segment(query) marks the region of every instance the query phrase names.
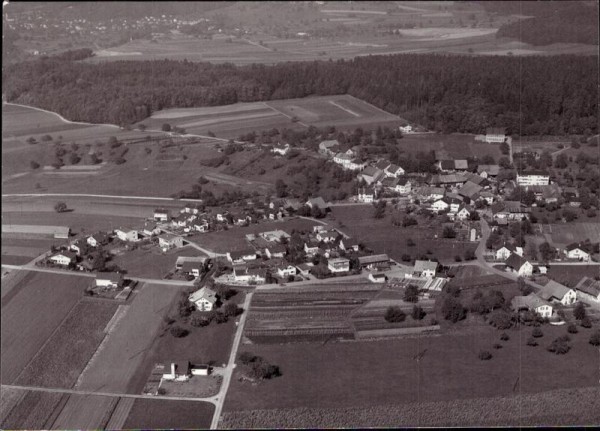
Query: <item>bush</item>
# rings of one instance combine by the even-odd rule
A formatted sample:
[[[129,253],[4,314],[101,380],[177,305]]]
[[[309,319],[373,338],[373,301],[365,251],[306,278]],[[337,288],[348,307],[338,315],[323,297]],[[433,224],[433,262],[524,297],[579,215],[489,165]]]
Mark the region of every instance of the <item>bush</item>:
[[[492,358],[492,354],[488,351],[480,351],[478,355],[479,359],[482,360],[489,360]]]
[[[401,260],[405,262],[410,262],[411,260],[411,255],[407,254],[403,254],[401,257]]]
[[[219,324],[226,323],[228,320],[228,316],[225,314],[221,312],[217,312],[215,315],[215,321]]]
[[[162,387],[158,388],[158,392],[157,390],[158,395],[165,395],[167,394],[167,390],[165,388]]]
[[[508,334],[507,333],[503,333],[500,338],[503,341],[508,341],[510,338]]]
[[[210,324],[210,320],[204,317],[196,316],[195,316],[191,318],[190,323],[192,326],[197,327],[204,327],[209,325]]]
[[[55,211],[58,213],[66,212],[67,210],[67,206],[65,202],[57,202],[54,207]]]
[[[532,337],[528,338],[526,345],[534,347],[538,345],[537,341]]]
[[[456,255],[454,258],[456,262],[461,262],[462,260],[461,256],[460,255]]]
[[[466,251],[464,255],[465,260],[468,261],[475,260],[476,258],[474,251],[469,249],[469,250]]]
[[[178,338],[182,338],[188,335],[189,333],[190,332],[186,329],[178,326],[173,326],[170,330],[171,335],[174,337]]]
[[[502,344],[499,343],[495,343],[493,346],[494,349],[501,349],[503,347]]]
[[[572,323],[568,325],[567,330],[569,333],[574,334],[578,332],[577,326],[574,324]]]
[[[417,305],[416,304],[413,308],[411,315],[414,320],[421,320],[426,316],[426,312],[423,309],[423,308]]]
[[[466,310],[458,300],[453,297],[449,297],[444,300],[442,307],[442,313],[445,319],[455,323],[465,318],[466,316]]]
[[[547,348],[547,350],[553,353],[558,354],[566,354],[571,348],[570,343],[569,345],[570,337],[566,335],[556,338]]]
[[[501,330],[508,329],[512,326],[514,321],[513,316],[511,313],[504,310],[499,309],[493,311],[490,315],[489,321],[491,325]]]
[[[586,310],[584,305],[580,302],[575,306],[573,313],[574,317],[578,320],[582,320],[586,315]]]
[[[541,329],[537,327],[532,330],[532,337],[537,338],[543,337],[543,333]]]
[[[417,286],[415,285],[408,285],[404,292],[404,296],[403,297],[404,301],[409,302],[418,302],[419,297],[418,299],[419,290]]]
[[[236,304],[232,303],[228,303],[223,307],[223,312],[226,316],[231,317],[237,316],[243,312],[243,309],[237,306]]]
[[[386,311],[385,315],[384,317],[386,321],[394,323],[395,322],[402,322],[406,319],[406,314],[404,313],[400,307],[394,306],[390,306]]]
[[[161,130],[165,132],[170,132],[171,130],[171,125],[167,123],[165,123],[161,126]]]
[[[592,323],[589,317],[585,316],[582,320],[581,318],[581,326],[588,329],[592,327]]]
[[[31,162],[30,160],[30,165],[31,169],[38,169],[40,166],[41,165],[37,162],[32,160]]]
[[[452,227],[448,226],[446,226],[443,230],[442,234],[443,238],[455,238],[456,236],[456,232]]]
[[[600,330],[597,330],[590,336],[589,343],[594,346],[600,346]]]

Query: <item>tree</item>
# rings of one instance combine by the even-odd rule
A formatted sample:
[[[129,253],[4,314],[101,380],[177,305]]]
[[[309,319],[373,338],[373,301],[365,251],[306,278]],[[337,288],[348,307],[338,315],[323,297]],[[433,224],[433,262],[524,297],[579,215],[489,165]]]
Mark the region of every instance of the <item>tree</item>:
[[[238,304],[232,303],[230,302],[225,305],[223,309],[223,313],[227,316],[232,317],[234,317],[240,314],[244,310],[236,305]]]
[[[567,328],[567,332],[574,334],[578,332],[577,326],[575,324],[571,323],[572,324],[569,324]]]
[[[528,338],[526,345],[534,347],[538,345],[537,341],[532,337]]]
[[[409,302],[418,302],[419,296],[419,291],[418,286],[410,284],[412,285],[408,285],[404,292],[404,298],[403,296],[404,301]]]
[[[502,330],[509,329],[513,324],[513,318],[512,314],[506,311],[502,310],[494,310],[490,315],[489,322],[495,327]]]
[[[275,188],[277,197],[281,198],[287,196],[287,186],[283,180],[281,179],[277,179],[275,184]]]
[[[478,358],[481,360],[489,360],[492,358],[492,354],[488,351],[480,351],[478,355]]]
[[[575,307],[573,313],[574,317],[578,320],[583,320],[586,316],[586,310],[584,305],[580,302],[578,302]]]
[[[39,168],[40,166],[41,165],[37,162],[32,160],[31,162],[30,160],[30,165],[31,169],[35,169],[34,170]]]
[[[387,202],[382,200],[378,201],[373,203],[375,210],[372,216],[376,219],[380,219],[384,217],[385,215],[385,211]]]
[[[170,132],[171,130],[171,125],[167,123],[165,123],[161,126],[161,130],[165,132]]]
[[[182,338],[188,335],[189,331],[186,329],[179,326],[172,326],[170,330],[171,335],[176,338]]]
[[[547,262],[551,260],[555,257],[556,251],[557,250],[553,247],[547,242],[544,242],[539,245],[538,250],[540,254],[541,259],[545,262]]]
[[[504,142],[502,142],[499,147],[502,154],[504,155],[508,155],[510,150],[508,143]]]
[[[536,338],[540,338],[543,336],[543,332],[542,331],[539,327],[535,327],[532,332],[532,337]]]
[[[402,310],[400,307],[395,306],[391,306],[389,307],[388,307],[384,316],[385,320],[392,323],[405,321],[406,315]]]
[[[589,343],[590,344],[594,346],[600,346],[600,330],[597,330],[590,336]]]
[[[453,297],[447,297],[444,301],[442,305],[442,313],[445,319],[455,323],[465,318],[466,316],[466,310],[458,300]]]
[[[551,344],[547,348],[547,350],[553,353],[558,354],[564,354],[568,353],[571,348],[570,343],[569,345],[570,337],[566,335],[557,338],[553,340]]]
[[[58,213],[66,212],[67,210],[67,206],[65,202],[57,202],[54,207],[55,211]]]
[[[26,141],[27,143],[31,145],[36,144],[38,143],[34,137],[29,137]]]
[[[592,323],[589,317],[587,316],[586,316],[582,319],[581,320],[581,326],[584,328],[588,328],[588,329],[592,327]]]
[[[415,320],[421,320],[426,316],[426,312],[423,309],[423,308],[417,305],[415,305],[412,310],[411,317]]]
[[[465,252],[464,256],[466,261],[468,261],[475,260],[476,258],[475,252],[471,249],[467,249]]]
[[[453,227],[449,226],[445,226],[447,227],[444,227],[442,235],[445,238],[455,238],[456,236],[456,232]]]

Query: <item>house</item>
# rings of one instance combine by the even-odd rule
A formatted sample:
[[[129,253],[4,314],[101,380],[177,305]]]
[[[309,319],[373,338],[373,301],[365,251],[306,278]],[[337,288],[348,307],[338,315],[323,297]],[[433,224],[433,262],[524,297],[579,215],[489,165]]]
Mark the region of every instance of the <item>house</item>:
[[[354,158],[348,163],[347,168],[349,170],[356,171],[365,169],[367,165],[367,163],[360,160],[361,159]]]
[[[384,177],[384,172],[376,167],[370,166],[364,169],[358,176],[359,178],[365,181],[367,185],[371,185],[375,183]]]
[[[575,290],[567,287],[551,279],[541,290],[538,294],[540,298],[546,301],[554,301],[559,302],[563,305],[567,306],[573,304],[577,301],[577,295]]]
[[[201,210],[200,205],[196,204],[189,203],[185,205],[185,207],[180,210],[181,213],[192,214],[197,215]]]
[[[584,276],[575,287],[578,299],[584,302],[594,304],[600,304],[600,281]]]
[[[377,255],[373,255],[365,256],[358,257],[359,264],[361,268],[374,269],[372,268],[389,267],[390,265],[390,260],[387,254],[381,254]]]
[[[278,242],[278,243],[282,242],[282,237],[286,240],[288,240],[291,236],[286,232],[282,230],[272,230],[274,231],[269,231],[260,233],[259,236],[261,237],[267,241],[272,242]]]
[[[333,161],[344,169],[349,170],[361,170],[366,167],[366,163],[363,162],[357,159],[352,155],[347,152],[342,153],[338,153],[334,156]]]
[[[279,144],[274,145],[272,149],[272,153],[277,154],[284,156],[288,153],[290,149],[290,145],[286,143],[287,144],[283,144],[277,143]]]
[[[438,213],[449,210],[450,206],[449,200],[446,198],[442,198],[437,200],[431,205],[431,209],[436,212]]]
[[[165,222],[169,220],[170,216],[170,214],[169,210],[162,208],[158,208],[154,210],[153,218],[155,222],[156,221]]]
[[[202,287],[202,288],[192,293],[189,297],[189,301],[193,303],[197,310],[202,311],[211,311],[215,306],[218,300],[216,292],[212,290],[207,287]]]
[[[216,214],[216,220],[219,222],[228,222],[228,218],[231,217],[228,211],[224,211],[224,212]]]
[[[312,264],[302,263],[304,264],[301,264],[296,266],[297,270],[297,274],[299,274],[303,276],[309,276],[310,270],[312,266]]]
[[[322,155],[332,156],[335,154],[337,149],[339,149],[339,144],[337,140],[324,140],[326,141],[322,141],[319,145],[319,153],[324,154]]]
[[[571,243],[573,244],[567,245],[564,251],[565,256],[569,259],[576,259],[587,262],[590,261],[590,254],[581,248],[581,245],[578,243]]]
[[[311,241],[309,242],[305,242],[304,246],[304,250],[307,255],[309,256],[313,256],[317,254],[319,250],[319,243],[315,241]]]
[[[531,170],[527,171],[517,172],[516,181],[518,186],[546,185],[550,184],[549,183],[549,176],[548,172]]]
[[[504,261],[509,258],[512,253],[516,254],[519,256],[523,257],[523,247],[517,247],[511,244],[505,244],[501,247],[495,251],[495,259],[500,261]]]
[[[227,252],[227,259],[234,264],[244,263],[244,262],[256,260],[256,254],[255,250],[247,249],[248,250],[235,251]]]
[[[471,200],[475,200],[476,198],[483,188],[482,186],[473,182],[469,180],[458,190],[458,194]]]
[[[477,168],[477,173],[482,177],[488,179],[486,178],[494,177],[498,176],[498,175],[500,171],[500,166],[498,165],[491,165],[488,164],[484,165],[479,165]]]
[[[286,265],[288,266],[283,266],[277,267],[277,275],[281,278],[286,278],[290,276],[294,276],[297,274],[297,270],[295,266],[291,265]]]
[[[520,276],[531,276],[533,272],[533,265],[525,259],[517,254],[513,253],[506,259],[505,263],[507,271],[511,272],[516,273]]]
[[[531,213],[531,208],[527,207],[518,201],[505,201],[503,202],[498,202],[494,203],[491,207],[492,213],[494,218],[498,220],[502,219],[509,220],[522,220],[526,218]]]
[[[373,166],[376,168],[384,172],[385,172],[385,168],[386,170],[390,165],[391,167],[391,162],[390,162],[387,160],[384,159],[379,161]]]
[[[534,294],[532,294],[525,296],[516,296],[512,299],[511,304],[514,311],[518,312],[524,310],[528,310],[532,311],[536,313],[541,317],[546,318],[550,318],[553,312],[553,308],[551,304],[543,300]]]
[[[147,237],[151,237],[160,234],[161,230],[161,228],[155,223],[150,223],[146,222],[142,230],[142,234]]]
[[[285,246],[281,244],[275,244],[266,248],[265,249],[265,254],[269,259],[276,258],[283,258],[285,255],[287,251]]]
[[[182,263],[180,270],[183,274],[190,275],[195,277],[199,277],[203,271],[204,265],[202,262],[189,260]]]
[[[286,209],[291,210],[290,209],[295,211],[299,209],[303,206],[302,202],[299,199],[295,198],[287,198],[283,200],[283,202],[282,207]]]
[[[397,193],[404,194],[409,194],[412,190],[412,186],[410,181],[406,178],[396,178],[397,182],[395,186],[395,190]]]
[[[108,244],[109,240],[109,235],[103,232],[99,232],[89,236],[86,241],[88,245],[92,246],[93,247],[97,247],[100,245],[104,245]]]
[[[171,220],[171,225],[174,227],[183,227],[187,226],[188,220],[188,216],[184,213],[182,213],[175,217]]]
[[[328,268],[332,273],[336,273],[347,272],[350,270],[350,260],[346,258],[340,257],[338,258],[333,258],[328,260]]]
[[[506,139],[506,129],[504,128],[490,128],[486,129],[485,142],[490,143],[503,143]]]
[[[323,198],[319,196],[319,197],[307,199],[309,200],[305,204],[311,208],[316,207],[322,210],[323,211],[327,211],[329,208],[329,204],[326,203]]]
[[[76,255],[74,252],[68,251],[64,251],[55,254],[49,258],[50,261],[56,264],[64,266],[68,266],[75,262],[76,260]]]
[[[366,203],[370,203],[374,202],[376,194],[374,189],[372,188],[359,188],[358,193],[357,200],[360,202]]]
[[[118,273],[114,272],[100,272],[96,274],[95,282],[95,286],[97,287],[118,288],[122,287],[123,281],[124,281],[123,274]]]
[[[554,203],[558,201],[562,194],[562,190],[558,184],[550,184],[545,186],[536,185],[530,186],[526,186],[526,191],[530,191],[534,193],[537,201],[543,201],[546,203]]]
[[[244,265],[234,265],[234,278],[236,282],[241,283],[264,284],[266,281],[267,270],[262,268],[248,268]]]
[[[417,260],[416,259],[412,275],[415,277],[427,278],[430,279],[435,277],[438,265],[438,263],[433,261]]]
[[[429,184],[439,186],[457,186],[457,188],[469,180],[465,175],[461,174],[440,174],[438,175],[433,175],[429,180]]]
[[[79,239],[69,245],[69,249],[74,252],[79,256],[87,249],[87,244],[83,239]]]
[[[412,133],[413,129],[411,125],[409,123],[408,125],[400,126],[399,125],[399,130],[403,133]]]
[[[162,379],[170,381],[187,381],[190,377],[192,375],[189,361],[171,361],[163,365],[163,370]]]
[[[461,220],[466,220],[470,218],[471,214],[471,212],[467,206],[463,205],[461,205],[455,215],[456,219]]]
[[[374,283],[385,283],[387,280],[387,278],[385,274],[381,273],[369,273],[368,279]]]
[[[339,243],[339,247],[341,250],[348,251],[353,251],[358,252],[359,250],[359,242],[352,238],[342,238]]]
[[[384,174],[389,177],[392,177],[396,178],[400,176],[405,174],[405,170],[401,167],[394,164],[390,165],[384,169]]]
[[[114,232],[119,239],[123,241],[130,242],[136,242],[140,240],[138,231],[136,230],[129,230],[115,229]]]
[[[338,237],[340,235],[338,231],[334,229],[330,229],[332,230],[319,231],[316,235],[317,240],[322,241],[326,243],[334,242]]]
[[[445,195],[445,189],[440,187],[425,187],[421,189],[420,194],[425,198],[428,200],[432,201],[436,201],[443,198]]]
[[[206,219],[202,219],[192,224],[193,229],[197,231],[202,233],[210,231],[209,230],[209,224]]]
[[[492,205],[494,202],[496,197],[494,193],[487,191],[483,191],[479,193],[479,196],[477,200],[481,200],[485,201],[488,205]]]
[[[172,248],[178,248],[183,247],[183,239],[181,236],[170,234],[163,234],[158,237],[159,243],[159,247],[164,250],[168,250]]]

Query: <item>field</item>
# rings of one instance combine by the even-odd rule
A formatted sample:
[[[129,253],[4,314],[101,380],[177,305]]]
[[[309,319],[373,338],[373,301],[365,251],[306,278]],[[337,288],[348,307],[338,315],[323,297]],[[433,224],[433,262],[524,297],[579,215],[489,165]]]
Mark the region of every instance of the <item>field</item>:
[[[543,226],[544,232],[544,236],[554,247],[563,247],[571,243],[584,241],[589,238],[592,242],[596,242],[600,236],[600,224],[594,223],[587,223],[583,222],[581,223],[551,224]]]
[[[489,144],[473,140],[475,136],[464,134],[427,134],[422,134],[404,135],[398,144],[398,148],[405,153],[410,155],[420,151],[435,151],[439,159],[465,159],[468,157],[474,157],[481,158],[486,155],[491,155],[497,162],[502,155],[498,145]]]
[[[0,427],[3,429],[51,429],[54,413],[56,409],[60,409],[62,404],[69,395],[59,393],[55,393],[32,391],[21,391],[25,392],[20,401],[4,414],[0,418]],[[13,389],[2,388],[2,393],[6,390],[13,391]]]
[[[324,126],[335,126],[339,129],[360,127],[373,128],[379,125],[395,126],[399,124],[400,118],[377,108],[365,102],[348,95],[337,95],[333,96],[317,96],[298,99],[287,99],[264,102],[240,103],[224,106],[178,109],[169,109],[153,113],[151,117],[141,122],[151,130],[159,130],[164,123],[184,128],[187,133],[205,135],[210,131],[220,138],[235,138],[245,133],[276,128],[300,129],[311,125],[319,127]],[[291,121],[295,117],[297,121]]]
[[[105,428],[120,398],[115,397],[81,395],[72,394],[60,412],[52,425],[52,429],[100,429]]]
[[[1,329],[1,380],[4,385],[12,383],[50,337],[82,296],[88,279],[70,275],[59,275],[43,273],[30,273],[21,280],[2,298]]]
[[[191,236],[190,240],[217,253],[224,253],[234,250],[240,250],[248,248],[246,240],[246,235],[251,234],[257,235],[258,233],[276,230],[283,230],[291,235],[292,230],[312,230],[312,227],[318,223],[314,221],[300,218],[294,218],[281,221],[272,221],[256,224],[252,224],[247,227],[232,227],[226,231],[212,232]]]
[[[147,245],[132,251],[128,251],[121,255],[115,257],[111,262],[120,266],[128,271],[128,275],[137,277],[161,279],[168,273],[174,270],[177,257],[182,256],[203,256],[203,253],[190,246],[174,249],[164,253],[156,245]]]
[[[552,426],[585,425],[596,423],[600,420],[600,392],[599,388],[591,388],[554,390],[536,394],[527,394],[508,397],[483,398],[442,402],[431,402],[364,408],[359,407],[322,409],[318,408],[305,408],[225,412],[220,426],[225,429],[280,428],[315,428],[404,427],[479,426],[533,426],[548,425]]]
[[[225,406],[226,411],[269,409],[308,408],[373,407],[418,402],[423,403],[542,392],[550,390],[590,386],[600,376],[597,366],[597,349],[587,343],[591,331],[585,330],[571,335],[573,348],[566,356],[552,354],[544,349],[555,337],[567,333],[564,327],[544,326],[540,347],[528,347],[525,343],[531,332],[531,328],[507,331],[511,338],[498,350],[492,348],[492,344],[500,341],[500,332],[488,326],[480,326],[476,335],[470,334],[416,337],[382,341],[325,343],[262,344],[244,345],[239,352],[248,351],[261,356],[280,367],[282,376],[258,385],[241,382],[234,375]],[[478,360],[478,352],[483,349],[493,352],[493,358],[489,361]],[[567,374],[561,372],[566,365],[572,370]]]
[[[49,250],[52,245],[58,245],[64,242],[64,240],[40,238],[24,238],[17,234],[3,234],[1,247],[2,253],[2,263],[9,264],[19,264],[26,263],[43,253]]]
[[[212,404],[203,402],[185,401],[154,400],[148,399],[136,399],[130,414],[122,427],[126,429],[208,429],[211,423],[214,407]]]
[[[333,207],[331,216],[336,220],[332,224],[348,235],[363,243],[376,253],[386,253],[393,259],[400,261],[404,254],[410,255],[413,260],[424,255],[437,258],[443,263],[453,263],[456,255],[464,256],[466,250],[476,250],[477,242],[460,241],[448,239],[434,238],[434,234],[441,236],[442,228],[434,223],[419,221],[419,226],[405,228],[391,226],[391,216],[389,211],[383,219],[373,219],[373,207],[369,205],[357,205],[353,206]],[[410,247],[406,244],[409,237],[416,244]]]
[[[592,278],[600,277],[600,265],[578,265],[574,266],[564,265],[551,265],[548,269],[548,277],[558,282],[570,287],[574,287],[585,275]]]

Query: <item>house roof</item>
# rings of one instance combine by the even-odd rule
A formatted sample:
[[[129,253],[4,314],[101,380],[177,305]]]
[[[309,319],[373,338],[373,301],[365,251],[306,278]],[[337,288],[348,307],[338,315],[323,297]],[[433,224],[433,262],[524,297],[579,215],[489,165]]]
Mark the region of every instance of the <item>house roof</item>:
[[[513,269],[518,270],[527,262],[527,260],[520,256],[514,253],[513,252],[505,262],[506,266],[507,266]]]
[[[534,294],[532,294],[525,296],[516,296],[511,300],[511,304],[514,309],[520,309],[524,308],[531,309],[535,309],[541,306],[547,305],[550,306],[550,304]]]
[[[286,252],[286,248],[284,245],[280,244],[276,244],[268,247],[267,248],[270,252],[271,253],[284,253]]]
[[[564,248],[568,251],[572,251],[576,249],[579,249],[587,253],[587,251],[583,248],[582,247],[581,243],[572,243],[568,245]]]
[[[359,243],[356,239],[349,237],[351,238],[344,238],[340,241],[344,241],[343,242],[346,247],[351,247],[355,245],[358,246],[359,244]]]
[[[386,170],[391,173],[395,173],[402,168],[394,164],[392,164],[385,169]]]
[[[397,178],[397,185],[404,186],[410,183],[410,182],[407,177],[403,177],[401,178]]]
[[[254,250],[246,249],[248,250],[243,250],[233,251],[229,252],[229,254],[232,259],[232,260],[236,260],[242,258],[246,256],[256,255],[256,254],[255,250]]]
[[[454,160],[442,160],[440,163],[440,168],[443,170],[453,170],[455,169],[455,165]]]
[[[181,266],[181,270],[184,272],[190,272],[195,269],[200,270],[203,266],[203,262],[197,261],[184,261]]]
[[[474,183],[469,180],[462,186],[458,192],[459,195],[467,197],[471,199],[472,198],[480,191],[484,188],[483,187],[479,185]]]
[[[389,258],[387,254],[377,254],[379,255],[375,255],[363,256],[358,258],[359,262],[361,265],[368,264],[384,262],[389,262]]]
[[[575,287],[575,289],[588,294],[594,297],[600,297],[600,281],[589,278],[591,277],[584,276]]]
[[[107,240],[108,238],[108,234],[104,232],[98,232],[88,236],[92,238],[93,238],[98,242],[102,242]]]
[[[467,178],[462,174],[439,174],[441,175],[436,175],[432,177],[431,182],[433,184],[446,184],[463,183],[467,181]]]
[[[319,196],[319,197],[314,198],[310,198],[308,201],[309,204],[314,205],[320,208],[321,209],[325,209],[329,207],[329,205],[325,202],[323,198]]]
[[[162,208],[158,208],[154,210],[155,215],[156,214],[169,214],[169,210]]]
[[[175,366],[175,373],[178,375],[190,375],[190,361],[168,361],[163,364],[163,374],[171,374],[171,367],[173,363]]]
[[[372,273],[369,275],[373,278],[378,279],[385,279],[386,277],[386,275],[382,273]]]
[[[491,134],[499,134],[503,135],[506,133],[506,129],[502,127],[491,127],[486,130],[486,134],[490,135]]]
[[[352,158],[352,156],[348,154],[342,152],[338,152],[340,153],[335,154],[334,158],[338,159],[347,160],[351,160]]]
[[[325,140],[320,143],[319,146],[322,149],[328,149],[336,145],[340,145],[339,144],[337,140]]]
[[[375,164],[375,168],[382,170],[384,170],[390,166],[392,166],[391,162],[390,162],[386,160],[382,160]]]
[[[388,177],[382,180],[382,185],[385,187],[394,187],[398,184],[399,180],[400,179],[392,177]]]
[[[468,169],[468,163],[466,159],[457,159],[459,160],[454,160],[454,168],[457,169],[465,170]]]
[[[382,170],[376,167],[372,166],[367,166],[361,173],[362,176],[368,176],[374,178],[376,178],[382,175],[384,175],[383,174]]]
[[[202,287],[202,288],[194,292],[188,297],[191,302],[196,302],[202,299],[206,300],[213,304],[217,301],[217,296],[216,292],[212,290],[207,287]]]
[[[166,233],[158,236],[159,239],[170,242],[178,238],[182,238],[180,236],[172,234]]]
[[[551,279],[541,290],[538,295],[545,300],[550,300],[551,298],[555,298],[561,300],[571,289]]]
[[[517,175],[520,176],[549,176],[549,173],[545,171],[539,170],[524,170],[526,171],[517,172]]]
[[[100,272],[96,274],[96,280],[107,280],[114,283],[117,283],[123,280],[123,274],[115,272]]]
[[[342,257],[338,257],[336,258],[332,258],[328,260],[328,264],[343,263],[348,263],[349,261],[349,259]]]
[[[500,166],[498,165],[480,165],[477,167],[477,171],[479,174],[487,171],[488,175],[496,176],[498,175],[500,170]]]
[[[75,259],[76,257],[76,253],[71,251],[62,251],[53,255],[52,257],[61,255],[69,258],[70,259]]]
[[[438,263],[433,261],[417,260],[415,261],[414,270],[416,272],[422,272],[426,270],[431,270],[436,271],[438,266]]]

